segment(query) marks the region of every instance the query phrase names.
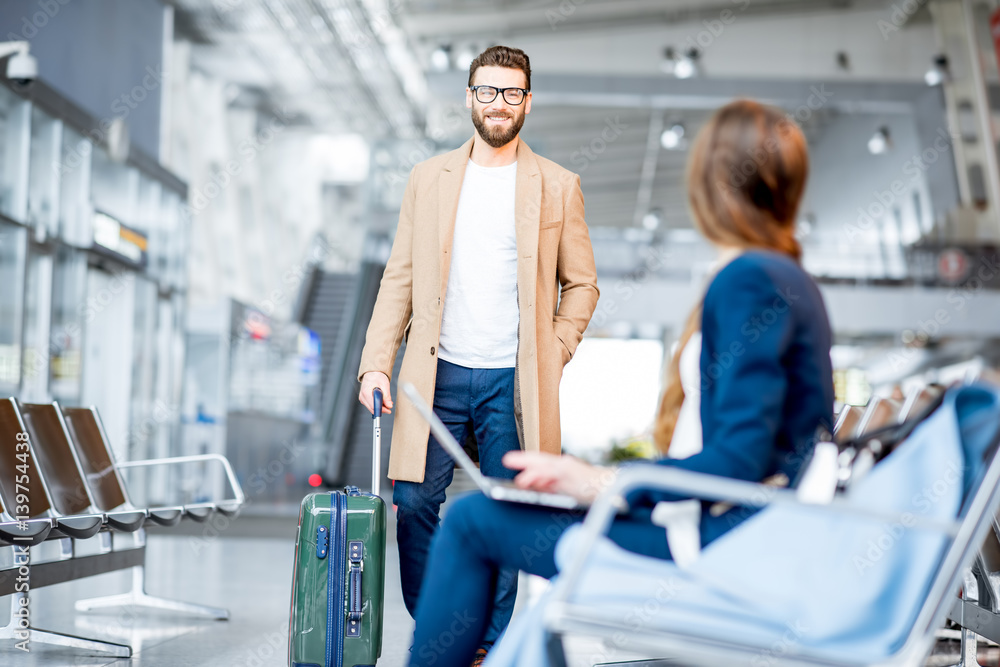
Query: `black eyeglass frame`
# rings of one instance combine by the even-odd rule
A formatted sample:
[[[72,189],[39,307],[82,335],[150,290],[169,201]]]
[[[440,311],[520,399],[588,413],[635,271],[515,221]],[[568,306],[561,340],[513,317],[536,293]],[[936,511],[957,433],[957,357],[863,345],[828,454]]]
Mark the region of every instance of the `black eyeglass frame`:
[[[469,88],[473,92],[476,99],[483,104],[488,104],[493,102],[497,97],[502,95],[505,102],[513,106],[517,106],[523,103],[531,89],[527,89],[518,87],[498,88],[494,86],[486,85],[476,85]],[[482,100],[479,96],[479,88],[492,88],[498,92],[490,100]],[[521,100],[517,102],[512,102],[508,100],[505,94],[507,90],[519,90],[522,94]]]

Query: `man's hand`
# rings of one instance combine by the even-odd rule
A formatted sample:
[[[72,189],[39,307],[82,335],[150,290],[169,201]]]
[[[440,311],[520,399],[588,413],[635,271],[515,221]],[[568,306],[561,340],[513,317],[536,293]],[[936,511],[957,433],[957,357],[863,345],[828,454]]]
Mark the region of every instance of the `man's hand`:
[[[503,464],[508,468],[522,471],[514,480],[518,487],[538,491],[570,495],[585,504],[590,504],[615,479],[616,471],[611,468],[592,465],[571,456],[560,456],[537,452],[512,451],[503,456]]]
[[[359,400],[374,416],[374,405],[373,392],[376,388],[381,390],[383,398],[382,414],[390,414],[393,404],[390,392],[390,381],[387,375],[378,371],[369,371],[362,376],[361,388],[359,394]]]

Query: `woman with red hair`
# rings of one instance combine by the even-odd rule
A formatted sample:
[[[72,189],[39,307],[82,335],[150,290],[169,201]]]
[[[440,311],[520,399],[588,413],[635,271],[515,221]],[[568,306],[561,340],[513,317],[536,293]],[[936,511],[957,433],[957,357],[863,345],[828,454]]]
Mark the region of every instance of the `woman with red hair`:
[[[718,249],[718,266],[698,306],[691,313],[670,367],[653,437],[663,454],[675,447],[674,455],[641,465],[662,465],[753,482],[794,483],[812,447],[818,427],[831,428],[834,396],[830,355],[831,332],[819,289],[800,265],[801,248],[795,237],[796,216],[808,175],[808,150],[801,129],[778,109],[741,99],[718,110],[699,134],[692,147],[687,176],[690,209],[699,232]],[[449,511],[434,542],[416,618],[416,630],[410,665],[465,665],[473,660],[490,614],[493,575],[498,568],[513,567],[548,578],[555,575],[554,544],[564,530],[583,519],[583,514],[496,501],[477,493],[459,499]],[[505,466],[520,471],[515,481],[524,488],[572,495],[586,505],[613,480],[614,471],[564,456],[512,451],[504,457]],[[650,521],[651,510],[657,502],[684,500],[676,495],[650,492],[631,495],[628,512],[615,521],[608,536],[621,547],[641,554],[668,559],[672,558],[665,531]],[[755,513],[751,508],[705,505],[700,518],[701,545],[708,544]],[[696,355],[700,377],[682,380],[682,357]],[[685,384],[696,395],[697,405],[685,399]]]

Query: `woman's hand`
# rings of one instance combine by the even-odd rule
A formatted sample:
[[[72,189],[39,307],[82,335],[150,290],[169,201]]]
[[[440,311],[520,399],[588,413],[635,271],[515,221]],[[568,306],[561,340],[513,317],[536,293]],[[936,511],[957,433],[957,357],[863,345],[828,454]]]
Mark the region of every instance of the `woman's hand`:
[[[611,468],[592,465],[570,456],[560,456],[537,452],[512,451],[503,456],[503,464],[508,468],[522,471],[514,480],[518,487],[538,491],[570,495],[585,504],[590,504],[615,479],[616,471]]]

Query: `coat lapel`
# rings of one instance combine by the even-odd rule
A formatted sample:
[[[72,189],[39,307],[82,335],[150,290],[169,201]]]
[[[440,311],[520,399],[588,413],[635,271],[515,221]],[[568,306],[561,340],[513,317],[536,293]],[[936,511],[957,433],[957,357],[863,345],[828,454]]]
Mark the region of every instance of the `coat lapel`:
[[[439,179],[439,230],[439,257],[441,272],[440,296],[443,300],[446,292],[450,269],[450,255],[452,247],[458,204],[467,164],[472,148],[474,139],[470,138],[463,146],[453,152],[443,167]]]
[[[518,164],[515,191],[516,241],[518,257],[518,288],[519,306],[522,313],[526,313],[525,304],[533,303],[536,290],[537,266],[537,258],[540,218],[540,207],[542,190],[540,171],[536,156],[522,139],[518,144],[517,159]]]

